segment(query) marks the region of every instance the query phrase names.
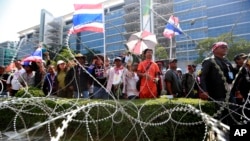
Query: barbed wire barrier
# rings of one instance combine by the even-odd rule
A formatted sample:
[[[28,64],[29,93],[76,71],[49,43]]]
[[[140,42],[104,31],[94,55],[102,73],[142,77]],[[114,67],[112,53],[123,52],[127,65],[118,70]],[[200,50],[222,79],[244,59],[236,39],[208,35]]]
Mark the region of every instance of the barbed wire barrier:
[[[31,98],[14,98],[1,102],[0,106],[0,110],[7,109],[14,112],[14,117],[11,117],[13,121],[9,125],[6,130],[13,128],[15,134],[9,137],[8,140],[13,140],[20,136],[25,136],[29,141],[33,136],[29,134],[41,128],[46,125],[47,126],[47,133],[49,134],[49,138],[53,141],[59,141],[65,133],[69,125],[73,122],[77,122],[80,126],[85,124],[89,140],[101,140],[97,135],[97,137],[91,132],[92,130],[88,128],[90,124],[98,125],[95,124],[111,120],[113,124],[118,124],[126,118],[130,120],[132,125],[136,124],[139,125],[142,131],[137,137],[138,140],[141,140],[144,136],[148,141],[150,138],[145,130],[146,127],[150,128],[154,128],[158,126],[165,126],[169,122],[174,122],[179,127],[186,126],[190,126],[190,128],[194,128],[198,125],[205,124],[204,135],[204,141],[207,135],[207,132],[211,130],[217,133],[217,139],[222,140],[227,140],[229,132],[229,126],[224,124],[198,109],[188,104],[179,104],[173,108],[167,108],[162,105],[164,108],[160,109],[149,116],[147,120],[142,120],[144,110],[144,106],[148,104],[145,101],[145,105],[138,107],[132,102],[128,101],[128,104],[122,104],[118,101],[98,101],[90,102],[85,105],[77,104],[76,100],[74,104],[70,99],[68,104],[72,107],[58,111],[59,108],[63,108],[59,105],[55,105],[55,107],[49,107],[45,102],[46,100],[55,102],[55,103],[61,99],[53,98],[48,99],[46,98]],[[201,117],[202,120],[195,122],[182,122],[181,120],[175,119],[172,115],[177,112],[184,112],[183,116],[186,114],[191,114],[195,117]],[[28,128],[23,115],[28,115],[34,117],[38,117],[42,116],[47,118],[42,122],[37,121],[32,127]],[[106,117],[94,119],[96,118],[90,113],[94,109],[98,109],[100,108],[106,109],[108,113]],[[158,118],[167,115],[168,118],[162,121],[155,120]],[[137,116],[132,115],[127,112],[129,109],[133,109]],[[53,125],[56,120],[63,119],[60,123],[59,126]],[[37,108],[41,110],[41,112],[32,112],[33,108]],[[21,126],[16,124],[21,124],[25,127],[22,130],[16,128]],[[81,120],[75,118],[79,115],[83,115]],[[56,129],[56,134],[51,134],[53,129]],[[82,132],[75,128],[76,132]],[[99,128],[96,128],[96,129],[98,133]],[[5,131],[1,131],[3,135]],[[127,140],[125,136],[123,140]],[[51,124],[54,127],[52,129]],[[174,138],[180,138],[179,136]],[[128,135],[132,133],[127,133]]]

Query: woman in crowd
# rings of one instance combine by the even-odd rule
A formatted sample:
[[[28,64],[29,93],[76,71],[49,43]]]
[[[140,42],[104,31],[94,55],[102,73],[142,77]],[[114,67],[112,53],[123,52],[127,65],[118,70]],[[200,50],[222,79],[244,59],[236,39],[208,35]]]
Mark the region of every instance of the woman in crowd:
[[[56,95],[57,89],[57,85],[56,81],[57,83],[56,78],[57,74],[55,70],[55,66],[53,65],[49,65],[48,67],[48,71],[45,77],[45,79],[43,85],[43,91],[46,96],[49,95]]]
[[[138,78],[137,71],[138,63],[134,63],[132,64],[127,64],[127,68],[128,70],[125,76],[126,76],[125,80],[126,82],[125,89],[125,93],[128,99],[138,99],[139,97],[139,92],[136,87],[136,84],[139,80],[139,76]]]
[[[66,62],[62,61],[64,60],[59,60],[57,63],[57,74],[56,81],[58,89],[57,92],[57,96],[59,97],[72,98],[72,92],[67,91],[67,87],[65,83],[65,78],[68,71],[68,69],[66,65]]]

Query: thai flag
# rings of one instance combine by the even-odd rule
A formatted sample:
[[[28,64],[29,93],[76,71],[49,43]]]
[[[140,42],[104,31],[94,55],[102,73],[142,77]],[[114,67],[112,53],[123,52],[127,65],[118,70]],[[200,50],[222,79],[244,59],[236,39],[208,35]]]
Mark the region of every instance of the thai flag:
[[[100,32],[104,32],[103,15],[103,9],[102,4],[74,4],[75,11],[73,15],[73,26],[70,30],[69,32],[73,34],[75,34],[79,32],[85,31]]]
[[[168,21],[168,22],[165,27],[163,34],[164,36],[170,39],[176,35],[184,34],[183,33],[181,27],[180,29],[179,21],[178,17],[173,17],[175,16],[171,15]]]
[[[42,47],[40,45],[32,54],[31,56],[38,56],[42,58]]]
[[[23,59],[22,62],[42,62],[43,58],[43,56],[42,58],[43,54],[42,47],[40,46],[38,47],[37,48],[30,56],[29,56]]]

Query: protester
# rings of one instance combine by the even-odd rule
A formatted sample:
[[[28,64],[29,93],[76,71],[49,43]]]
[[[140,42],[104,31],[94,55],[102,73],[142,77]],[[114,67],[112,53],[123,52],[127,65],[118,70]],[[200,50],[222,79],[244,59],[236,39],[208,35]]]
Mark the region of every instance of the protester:
[[[46,64],[43,60],[41,61],[35,62],[31,62],[31,65],[33,69],[34,72],[35,70],[35,82],[34,86],[40,89],[42,89],[43,85],[45,79],[44,79],[47,72],[46,68]]]
[[[48,71],[45,77],[44,83],[43,86],[43,91],[46,96],[49,95],[57,95],[57,83],[56,78],[57,74],[55,70],[55,66],[53,65],[49,65],[48,67]]]
[[[21,74],[21,75],[18,79],[18,80],[22,87],[33,87],[37,86],[35,84],[35,78],[36,72],[34,70],[34,64],[33,66],[32,62],[23,62],[23,64],[22,65],[25,70],[25,72]]]
[[[177,64],[178,60],[174,58],[170,58],[172,59],[169,59],[169,68],[166,72],[165,75],[165,79],[166,85],[167,95],[172,95],[174,97],[181,97],[182,95],[182,90],[181,79],[177,72]]]
[[[107,70],[105,70],[104,63],[104,57],[100,55],[95,55],[93,58],[92,64],[88,67],[88,70],[90,74],[94,77],[93,86],[94,84],[94,91],[93,98],[98,99],[109,99],[109,95],[106,91],[105,89],[107,81]]]
[[[183,73],[181,68],[176,68],[176,70],[178,77],[182,80]]]
[[[86,56],[83,55],[79,53],[75,55],[75,57],[77,65],[73,67],[67,72],[66,76],[65,81],[68,86],[69,90],[73,91],[73,94],[74,98],[89,98],[89,88],[92,83],[92,79],[91,78],[87,72],[87,66],[85,66]]]
[[[225,42],[217,42],[212,45],[212,48],[213,56],[205,59],[202,63],[202,70],[200,80],[201,78],[201,86],[203,90],[203,93],[201,94],[201,98],[206,99],[213,100],[220,103],[216,103],[216,108],[217,112],[222,106],[224,104],[219,102],[225,102],[226,94],[230,95],[231,85],[234,78],[233,69],[232,65],[231,64],[225,57],[227,55],[228,51],[228,44]],[[225,104],[224,106],[225,110],[223,110],[221,114],[216,118],[221,119],[223,123],[227,124],[231,124],[232,122],[230,117],[229,116],[230,111],[228,111],[225,109],[229,107]]]
[[[250,107],[250,102],[249,104],[250,99],[249,95],[250,91],[250,86],[249,88],[250,84],[250,60],[248,60],[246,64],[246,69],[247,71],[245,79],[242,85],[240,85],[239,90],[240,88],[240,93],[241,93],[244,99],[244,106],[246,106],[242,109],[241,113],[242,111],[242,115],[243,117],[242,119],[244,124],[246,120],[249,124],[250,110],[249,111]]]
[[[106,57],[105,60],[104,65],[105,73],[108,74],[111,67],[112,67],[110,63],[110,58]]]
[[[196,69],[196,65],[192,64],[188,65],[187,66],[187,70],[188,72],[183,75],[182,78],[182,85],[184,96],[190,98],[197,98],[200,96],[198,95],[199,89],[197,80],[197,76],[195,74]]]
[[[165,73],[163,73],[163,69],[164,63],[163,61],[156,61],[156,62],[158,66],[160,71],[159,76],[159,80],[157,84],[157,97],[160,97],[161,95],[161,94],[165,93],[166,86],[164,82],[164,77]]]
[[[248,57],[245,53],[241,53],[236,55],[235,54],[234,60],[236,64],[236,65],[234,68],[236,73],[238,74],[234,83],[233,90],[232,88],[231,95],[235,97],[235,102],[240,105],[244,105],[244,108],[240,107],[237,107],[237,112],[238,112],[240,116],[236,116],[236,118],[237,120],[242,122],[242,121],[246,120],[245,115],[249,118],[250,116],[250,111],[246,109],[250,107],[250,104],[248,103],[249,97],[248,99],[248,94],[250,90],[250,81],[249,60],[247,60],[247,56]]]
[[[228,50],[228,46],[226,42],[218,42],[213,44],[212,48],[213,56],[205,59],[202,64],[201,81],[201,86],[204,92],[202,93],[210,97],[215,100],[224,101],[225,99],[228,88],[231,87],[231,84],[234,78],[233,69],[232,65],[231,64],[225,57],[227,54]],[[223,78],[224,76],[226,79],[226,83]],[[223,73],[221,75],[220,71],[221,72]],[[218,66],[219,68],[215,67]],[[227,86],[224,85],[227,84]]]
[[[115,66],[111,68],[110,69],[108,74],[108,78],[107,87],[106,87],[108,92],[112,94],[115,98],[119,99],[123,98],[123,94],[125,93],[125,89],[124,85],[126,85],[125,77],[127,69],[122,65],[122,58],[120,57],[116,57],[114,60],[114,62]]]
[[[18,79],[25,71],[26,70],[22,67],[21,60],[15,60],[14,62],[16,69],[8,78],[7,83],[7,85],[10,96],[15,96],[15,95],[18,91],[19,89],[20,91],[21,86],[18,80]]]
[[[141,80],[139,97],[142,98],[157,98],[157,84],[159,79],[159,75],[160,71],[158,65],[154,62],[152,60],[153,50],[151,49],[145,49],[143,53],[145,60],[139,63],[137,72]]]
[[[133,62],[133,58],[131,52],[127,51],[129,52],[126,52],[124,59],[124,61],[125,65],[130,62]]]
[[[57,95],[58,97],[71,98],[73,97],[73,91],[69,90],[68,85],[67,83],[66,85],[66,77],[68,70],[69,72],[69,67],[67,63],[66,62],[62,60],[58,60],[57,63],[57,70],[56,68],[57,74],[56,78],[57,88]]]
[[[4,66],[0,66],[0,74],[1,78],[0,83],[0,95],[6,95],[7,97],[7,91],[8,93],[7,88],[7,83],[6,83],[9,76],[9,74],[5,73],[5,67]]]
[[[245,61],[247,61],[247,55],[243,53],[241,53],[234,56],[234,61],[236,64],[235,68],[234,66],[235,73],[238,73],[238,76],[235,81],[234,84],[232,91],[232,95],[235,97],[236,103],[241,105],[243,104],[245,100],[244,101],[243,94],[245,98],[246,97],[247,97],[249,91],[249,87],[250,85],[246,85],[248,84],[247,77],[248,76],[247,67],[243,66]]]
[[[126,97],[130,100],[134,99],[138,99],[139,97],[139,92],[136,87],[136,84],[139,80],[139,78],[137,74],[138,63],[134,63],[132,64],[128,64],[127,67],[128,70],[125,76],[126,77],[125,79],[126,83],[125,88],[125,93]]]

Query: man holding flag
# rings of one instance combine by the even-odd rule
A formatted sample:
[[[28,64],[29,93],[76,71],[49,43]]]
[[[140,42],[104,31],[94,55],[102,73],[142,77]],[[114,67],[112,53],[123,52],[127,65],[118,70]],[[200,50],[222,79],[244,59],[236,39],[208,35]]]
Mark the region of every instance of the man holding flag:
[[[103,33],[104,37],[103,44],[104,42],[104,56],[107,56],[105,55],[106,49],[105,51],[105,46],[104,21],[104,11],[102,3],[97,3],[96,0],[95,0],[94,3],[86,2],[86,0],[84,4],[74,4],[75,11],[73,15],[73,26],[69,31],[70,34],[77,34],[77,33],[86,31]],[[87,82],[81,78],[79,78],[81,82]],[[89,98],[88,94],[85,95],[87,96],[82,96],[85,98]],[[80,64],[78,60],[77,61],[82,68],[84,64]],[[76,95],[75,97],[80,97]]]

